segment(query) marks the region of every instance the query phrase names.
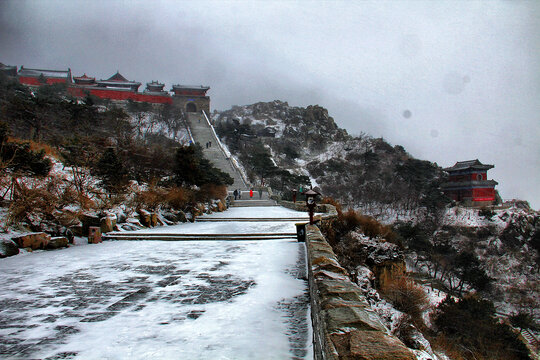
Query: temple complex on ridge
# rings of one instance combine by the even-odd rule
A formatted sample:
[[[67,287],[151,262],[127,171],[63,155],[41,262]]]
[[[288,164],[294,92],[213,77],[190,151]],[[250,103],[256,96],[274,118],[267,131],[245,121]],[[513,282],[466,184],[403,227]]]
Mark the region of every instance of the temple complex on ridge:
[[[494,168],[494,165],[482,164],[478,159],[458,162],[454,166],[444,169],[449,175],[449,181],[441,185],[442,189],[446,196],[457,202],[467,206],[487,206],[495,204],[496,200],[496,192],[495,187],[498,183],[493,180],[487,180],[487,170]]]
[[[78,97],[94,96],[101,99],[106,99],[121,103],[126,101],[145,102],[153,104],[170,104],[186,112],[210,112],[210,98],[205,94],[210,88],[206,86],[173,85],[171,90],[173,95],[163,90],[165,84],[155,81],[146,84],[146,88],[143,92],[139,92],[140,82],[128,80],[118,71],[107,79],[98,80],[94,77],[89,76],[85,73],[81,76],[72,76],[71,69],[63,70],[51,70],[26,68],[22,66],[17,72],[17,66],[11,66],[0,63],[0,73],[12,77],[16,77],[21,84],[33,87],[62,83],[67,85],[67,90],[70,95]]]

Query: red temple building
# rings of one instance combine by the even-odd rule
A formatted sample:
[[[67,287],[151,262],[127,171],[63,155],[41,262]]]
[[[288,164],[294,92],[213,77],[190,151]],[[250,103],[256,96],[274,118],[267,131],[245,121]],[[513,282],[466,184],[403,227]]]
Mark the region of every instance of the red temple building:
[[[160,83],[157,81],[153,81],[151,82],[146,84],[146,88],[144,92],[147,93],[164,93],[163,87],[164,89],[164,84]]]
[[[487,180],[487,170],[494,168],[494,165],[482,164],[478,159],[466,161],[458,162],[453,166],[444,169],[449,175],[449,181],[441,185],[446,196],[457,202],[459,202],[467,206],[484,206],[493,205],[496,201],[496,191],[494,188],[498,183],[493,180]]]
[[[157,82],[152,82],[147,84],[147,88],[142,94],[137,91],[141,84],[141,82],[129,81],[118,72],[108,79],[96,81],[95,77],[90,77],[85,74],[80,77],[73,77],[74,82],[74,86],[69,89],[70,93],[74,96],[82,97],[88,95],[92,95],[102,99],[107,99],[117,101],[125,101],[129,100],[139,102],[145,102],[159,104],[172,104],[172,98],[168,93],[162,90],[164,85]]]
[[[130,81],[128,80],[118,72],[106,80],[101,80],[97,81],[97,86],[103,88],[113,89],[118,90],[129,90],[134,92],[138,92],[137,91],[141,84],[140,82]]]
[[[53,70],[37,69],[25,68],[22,65],[17,74],[17,77],[20,83],[26,85],[35,86],[48,85],[60,83],[71,84],[72,82],[71,69],[63,70]]]
[[[78,77],[73,76],[73,80],[76,85],[83,86],[95,86],[96,84],[96,82],[95,77],[88,77],[85,72],[84,76]]]

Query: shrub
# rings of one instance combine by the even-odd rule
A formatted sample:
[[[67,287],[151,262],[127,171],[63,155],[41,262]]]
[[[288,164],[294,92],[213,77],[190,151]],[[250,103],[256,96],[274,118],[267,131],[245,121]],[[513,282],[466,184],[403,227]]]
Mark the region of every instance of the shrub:
[[[395,308],[411,316],[411,318],[414,325],[420,328],[424,326],[421,314],[429,308],[429,301],[427,295],[422,288],[411,279],[405,276],[402,276],[397,278],[389,280],[380,290],[381,295],[393,304]]]
[[[163,189],[152,188],[146,191],[141,191],[136,193],[134,199],[134,204],[136,208],[142,208],[150,210],[155,210],[161,205],[165,203],[166,195]]]
[[[488,359],[530,359],[527,349],[508,325],[498,322],[495,316],[495,308],[492,302],[480,298],[473,294],[456,301],[448,296],[439,306],[433,316],[434,323],[438,330],[446,339],[448,346],[461,353],[462,358],[467,359],[483,358]]]
[[[483,217],[488,220],[492,220],[493,216],[495,216],[495,212],[490,209],[486,208],[481,208],[479,211],[479,215]]]
[[[194,196],[191,191],[184,188],[178,187],[169,188],[165,196],[165,202],[170,208],[175,209],[182,209],[186,207],[189,203],[193,201]]]
[[[27,188],[21,185],[17,190],[9,209],[9,214],[8,223],[16,223],[26,219],[33,218],[34,215],[49,217],[52,213],[58,200],[53,194],[45,189],[39,188]],[[40,229],[32,229],[36,231]]]
[[[212,200],[217,199],[224,199],[227,195],[227,191],[225,186],[223,185],[207,184],[203,184],[200,189],[196,195],[196,199],[203,202]]]

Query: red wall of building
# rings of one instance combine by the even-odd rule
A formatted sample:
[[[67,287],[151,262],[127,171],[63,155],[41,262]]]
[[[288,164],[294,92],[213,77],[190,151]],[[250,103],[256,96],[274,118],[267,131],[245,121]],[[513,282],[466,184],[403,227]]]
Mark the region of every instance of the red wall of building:
[[[87,93],[103,99],[120,100],[130,100],[139,102],[143,102],[165,104],[172,104],[172,98],[169,94],[160,95],[156,95],[126,91],[105,89],[80,87],[74,86],[69,86],[68,91],[72,96],[79,97],[85,97]],[[37,77],[18,77],[19,82],[26,85],[39,86],[43,85]],[[46,78],[46,84],[67,83],[66,79],[54,78]]]
[[[78,97],[85,97],[89,93],[94,96],[104,99],[119,100],[130,100],[140,102],[156,103],[165,104],[172,104],[172,98],[168,95],[162,95],[164,96],[132,92],[130,91],[112,90],[92,88],[74,87],[70,87],[68,90],[71,95]]]
[[[28,85],[39,86],[43,85],[43,83],[41,83],[39,78],[33,77],[18,77],[19,82],[22,84]],[[67,83],[67,79],[55,78],[46,78],[46,84],[50,84],[49,85],[57,83]]]
[[[473,201],[494,201],[495,199],[495,190],[492,188],[476,188],[474,189],[473,190]]]

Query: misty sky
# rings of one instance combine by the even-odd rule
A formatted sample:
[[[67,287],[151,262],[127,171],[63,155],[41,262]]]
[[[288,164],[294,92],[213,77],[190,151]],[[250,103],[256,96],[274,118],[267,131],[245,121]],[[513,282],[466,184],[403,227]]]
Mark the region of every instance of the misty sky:
[[[540,1],[241,1],[22,1],[0,1],[0,62],[11,65],[53,69],[71,69],[76,77],[86,73],[97,78],[108,78],[118,70],[127,78],[145,83],[155,79],[164,82],[168,90],[173,83],[209,85],[212,109],[225,110],[232,106],[279,99],[295,106],[318,104],[326,108],[338,124],[353,134],[366,133],[403,146],[415,157],[435,162],[444,167],[453,165],[456,161],[474,159],[496,165],[487,175],[500,183],[497,187],[503,199],[520,198],[530,201],[534,208],[540,209]]]

